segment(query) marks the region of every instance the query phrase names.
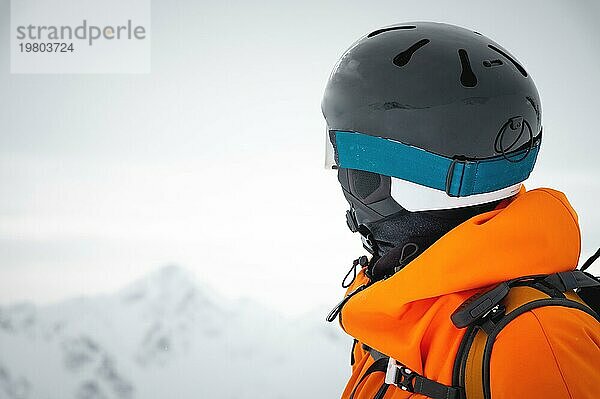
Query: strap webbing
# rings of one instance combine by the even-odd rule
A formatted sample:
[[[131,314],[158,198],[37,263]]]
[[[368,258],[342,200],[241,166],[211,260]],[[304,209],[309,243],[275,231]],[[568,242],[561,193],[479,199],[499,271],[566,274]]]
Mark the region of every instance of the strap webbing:
[[[562,292],[566,292],[578,288],[600,286],[600,282],[580,270],[574,270],[570,271],[562,272],[550,275],[543,280],[557,288]]]
[[[469,348],[464,348],[467,352],[467,356],[463,357],[464,371],[462,384],[464,387],[467,399],[486,399],[484,385],[484,375],[485,349],[488,344],[489,334],[485,329],[479,328]],[[527,286],[513,287],[503,301],[506,311],[506,315],[520,308],[526,304],[537,300],[549,298],[548,295],[532,287]]]
[[[460,389],[455,387],[445,385],[436,381],[427,378],[411,370],[407,376],[402,370],[409,370],[399,364],[396,368],[396,374],[394,378],[394,385],[406,391],[423,395],[432,399],[459,399],[460,395]],[[389,356],[382,357],[381,353],[371,348],[366,348],[372,357],[377,360],[369,367],[354,389],[355,390],[365,377],[375,371],[388,371]],[[349,399],[353,399],[354,391],[353,392]]]
[[[492,347],[499,332],[512,320],[529,310],[545,306],[562,306],[580,309],[597,318],[599,317],[571,289],[598,286],[600,284],[597,280],[578,270],[573,271],[558,273],[546,277],[542,280],[552,285],[566,294],[562,297],[553,297],[533,286],[525,285],[512,287],[508,294],[501,302],[505,313],[501,318],[492,321],[488,318],[485,322],[490,322],[494,327],[490,329],[483,328],[483,323],[474,326],[476,333],[472,341],[466,344],[458,355],[462,366],[458,369],[459,377],[455,382],[464,387],[466,399],[490,399],[490,375],[489,365]],[[465,339],[469,339],[473,334],[465,334]]]
[[[424,377],[416,374],[414,381],[414,393],[417,393],[433,399],[459,399],[460,390],[457,388],[445,385],[430,379]]]
[[[405,391],[422,395],[432,399],[458,399],[460,394],[460,389],[442,384],[438,382],[427,378],[413,371],[398,363],[394,359],[390,359],[386,376],[386,383],[390,383],[389,379],[390,373],[396,373],[390,377],[394,385]]]
[[[591,265],[593,263],[599,258],[600,258],[600,249],[598,249],[596,253],[593,255],[582,265],[581,270],[584,271],[588,269]]]
[[[444,191],[451,196],[460,197],[496,191],[526,180],[534,166],[540,146],[540,135],[533,137],[529,147],[515,150],[508,154],[484,159],[463,159],[451,158],[426,151],[397,141],[355,132],[343,131],[331,131],[331,140],[336,152],[336,162],[340,168],[358,169],[395,177],[432,188]]]
[[[380,358],[373,363],[364,373],[360,379],[356,384],[349,398],[350,399],[354,399],[354,396],[358,388],[364,381],[370,375],[375,372],[384,372],[387,370],[388,358]]]

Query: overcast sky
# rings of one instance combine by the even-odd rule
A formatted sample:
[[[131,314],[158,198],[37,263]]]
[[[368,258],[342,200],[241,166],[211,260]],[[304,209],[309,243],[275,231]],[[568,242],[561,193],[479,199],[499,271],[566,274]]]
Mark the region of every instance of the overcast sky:
[[[382,26],[404,21],[429,20],[465,25],[492,38],[515,54],[533,77],[542,96],[545,133],[541,156],[530,187],[541,185],[564,189],[581,216],[586,254],[600,244],[600,212],[595,198],[600,194],[598,147],[600,36],[600,7],[596,1],[369,1],[227,1],[211,2],[184,0],[154,1],[152,5],[152,73],[144,75],[11,75],[8,56],[9,0],[0,0],[0,302],[28,299],[42,303],[72,296],[112,290],[164,264],[175,263],[190,269],[228,296],[251,296],[293,315],[324,303],[334,303],[342,293],[338,285],[353,259],[362,254],[359,238],[346,230],[344,216],[345,204],[334,174],[323,169],[324,141],[320,101],[325,82],[337,59],[358,37]]]

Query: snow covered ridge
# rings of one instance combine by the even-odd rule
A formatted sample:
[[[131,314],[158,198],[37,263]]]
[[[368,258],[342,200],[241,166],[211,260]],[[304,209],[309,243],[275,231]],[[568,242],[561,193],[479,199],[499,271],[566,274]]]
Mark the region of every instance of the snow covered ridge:
[[[292,321],[256,304],[245,302],[227,302],[209,289],[195,282],[185,270],[169,265],[113,295],[74,299],[47,307],[38,307],[28,304],[0,306],[0,399],[205,399],[327,398],[338,398],[347,376],[350,342],[334,326],[324,324],[322,311]]]

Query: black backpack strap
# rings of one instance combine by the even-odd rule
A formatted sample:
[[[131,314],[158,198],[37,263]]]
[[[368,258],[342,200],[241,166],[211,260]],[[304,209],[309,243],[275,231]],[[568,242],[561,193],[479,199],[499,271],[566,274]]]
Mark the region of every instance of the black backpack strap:
[[[600,282],[590,275],[580,270],[574,270],[570,271],[562,272],[550,275],[543,280],[545,283],[550,284],[558,289],[563,293],[569,291],[580,288],[600,286]]]
[[[577,270],[551,275],[544,279],[545,283],[555,287],[565,294],[567,298],[577,301],[581,301],[592,309],[595,313],[600,314],[600,279],[587,272],[584,272],[582,266],[582,270]],[[591,259],[593,261],[600,253],[600,249]],[[585,264],[591,264],[590,260]]]
[[[350,399],[354,399],[354,395],[355,395],[358,388],[367,378],[369,376],[373,373],[378,372],[385,372],[387,369],[387,358],[380,358],[372,363],[363,374],[359,381],[356,384],[349,398]]]
[[[584,271],[588,269],[599,257],[600,259],[600,249],[598,249],[596,253],[591,256],[581,267],[581,270]]]
[[[462,399],[490,399],[490,363],[492,347],[499,332],[509,323],[521,314],[536,308],[547,306],[560,306],[579,309],[600,320],[600,317],[571,289],[600,285],[598,281],[578,270],[570,272],[559,273],[548,276],[541,276],[519,279],[504,283],[510,287],[509,292],[496,303],[490,303],[485,299],[499,298],[498,292],[504,293],[504,289],[492,289],[487,293],[479,294],[475,301],[468,301],[456,311],[469,314],[470,307],[480,308],[484,301],[488,310],[485,314],[469,324],[460,346],[455,363],[453,381],[453,385],[463,387]],[[451,319],[465,320],[460,317]],[[550,291],[547,286],[553,287]]]
[[[399,363],[390,357],[387,370],[385,383],[394,385],[405,391],[422,395],[434,399],[460,399],[460,388],[452,387],[424,377]]]
[[[432,399],[460,399],[461,388],[449,386],[427,378],[413,371],[397,361],[368,346],[363,346],[364,350],[368,351],[374,362],[364,373],[356,387],[370,374],[377,371],[382,371],[386,372],[385,379],[385,385],[390,386],[395,386],[405,391],[422,395]],[[384,392],[388,389],[383,387],[379,390]],[[349,398],[353,398],[354,393]]]

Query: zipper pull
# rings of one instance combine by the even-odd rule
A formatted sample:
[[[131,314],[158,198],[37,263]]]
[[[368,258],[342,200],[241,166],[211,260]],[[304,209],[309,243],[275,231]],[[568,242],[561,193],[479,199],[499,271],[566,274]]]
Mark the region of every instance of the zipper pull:
[[[352,291],[339,302],[330,312],[326,318],[326,321],[331,322],[335,320],[341,312],[342,309],[349,299],[367,287],[367,285],[366,284],[356,288],[356,289]]]
[[[342,282],[342,288],[349,288],[355,280],[357,276],[357,266],[359,265],[362,267],[367,266],[369,262],[367,256],[362,256],[354,260],[350,269],[345,276]],[[346,281],[347,281],[351,274],[352,272],[353,274],[351,279],[347,284]]]

